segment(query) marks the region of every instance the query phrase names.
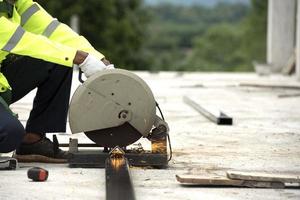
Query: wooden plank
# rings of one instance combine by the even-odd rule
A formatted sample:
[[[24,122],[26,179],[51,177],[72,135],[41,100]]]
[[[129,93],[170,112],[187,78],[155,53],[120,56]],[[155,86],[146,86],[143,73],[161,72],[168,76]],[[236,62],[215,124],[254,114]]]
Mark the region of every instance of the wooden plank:
[[[296,97],[300,97],[300,93],[296,93],[292,94],[280,94],[279,93],[278,98],[287,98]]]
[[[232,180],[225,177],[224,178],[220,177],[213,177],[211,178],[203,177],[195,175],[176,175],[176,177],[177,181],[183,184],[194,185],[201,185],[220,186],[240,186],[242,185],[244,181],[242,180]]]
[[[243,186],[245,187],[254,188],[265,188],[280,189],[285,188],[285,184],[281,182],[277,182],[261,181],[250,181],[244,180]]]
[[[279,89],[285,89],[296,90],[300,90],[300,85],[282,85],[268,84],[252,83],[240,83],[239,86],[244,87],[253,87],[262,88]]]
[[[278,182],[253,181],[251,179],[250,181],[244,180],[235,180],[224,177],[213,177],[207,178],[209,177],[203,177],[195,175],[176,175],[176,177],[177,181],[181,183],[182,185],[193,186],[216,186],[214,187],[221,186],[228,186],[239,187],[260,188],[283,188],[285,187],[284,183]]]
[[[231,179],[238,180],[242,180],[261,181],[270,181],[288,183],[300,183],[300,175],[279,174],[259,172],[253,172],[235,171],[227,171],[227,177]]]
[[[219,125],[231,125],[233,124],[233,120],[232,117],[227,116],[225,113],[216,109],[211,109],[205,108],[201,105],[197,103],[193,100],[190,98],[186,96],[184,96],[183,99],[184,102],[193,108],[208,119],[215,123]]]
[[[296,64],[296,54],[295,56],[296,52],[294,50],[292,54],[290,57],[287,62],[287,63],[283,68],[281,72],[282,74],[287,75],[291,75],[295,72]]]

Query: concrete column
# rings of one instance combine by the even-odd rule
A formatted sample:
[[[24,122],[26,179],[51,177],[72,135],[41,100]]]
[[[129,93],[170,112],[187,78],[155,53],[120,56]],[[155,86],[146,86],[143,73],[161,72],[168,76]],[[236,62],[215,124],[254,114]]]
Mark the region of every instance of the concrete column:
[[[75,14],[71,16],[70,25],[73,30],[74,31],[79,34],[80,34],[80,24],[79,26],[80,19],[78,15],[76,14]]]
[[[295,47],[296,19],[296,0],[269,0],[268,17],[268,26],[267,57],[267,63],[271,65],[273,72],[280,72],[289,59],[293,52]]]
[[[296,75],[298,80],[300,81],[300,0],[298,0],[297,3],[297,42],[296,47],[297,45],[296,50]]]

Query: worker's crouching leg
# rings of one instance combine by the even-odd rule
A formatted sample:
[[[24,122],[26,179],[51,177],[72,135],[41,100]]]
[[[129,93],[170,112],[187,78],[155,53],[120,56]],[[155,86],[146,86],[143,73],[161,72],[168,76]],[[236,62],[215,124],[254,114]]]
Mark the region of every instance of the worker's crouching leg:
[[[21,143],[25,132],[24,128],[18,119],[11,114],[1,103],[0,105],[0,153],[7,153],[15,150]]]
[[[46,133],[65,132],[66,130],[67,117],[69,104],[70,95],[72,80],[72,76],[73,68],[61,66],[52,64],[51,71],[50,69],[47,78],[44,82],[37,87],[37,92],[33,103],[33,107],[31,111],[30,116],[27,122],[26,128],[25,128],[27,132],[36,133]],[[47,63],[47,64],[51,66],[51,63]]]
[[[41,60],[28,57],[21,57],[11,62],[5,62],[1,69],[3,74],[6,76],[12,88],[12,103],[19,100],[32,90],[38,88],[34,99],[32,109],[25,128],[26,132],[23,143],[18,147],[14,156],[20,162],[47,162],[60,163],[67,162],[68,153],[59,149],[59,145],[45,137],[45,133],[66,132],[66,127],[67,117],[72,79],[72,68],[59,65]],[[34,136],[34,140],[28,139],[32,134],[41,136],[39,140]]]
[[[37,88],[37,92],[33,104],[32,110],[25,129],[27,133],[38,133],[42,134],[47,133],[62,132],[66,132],[66,125],[70,94],[73,68],[62,66],[56,64],[33,58],[27,57],[21,57],[11,62],[7,60],[0,69],[8,80],[12,88],[12,103],[18,101],[31,91]]]

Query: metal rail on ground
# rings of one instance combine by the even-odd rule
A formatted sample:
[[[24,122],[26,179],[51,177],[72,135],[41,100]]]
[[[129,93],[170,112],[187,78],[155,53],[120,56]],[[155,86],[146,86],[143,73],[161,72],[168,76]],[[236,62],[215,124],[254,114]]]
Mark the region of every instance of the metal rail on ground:
[[[233,124],[233,120],[232,118],[228,116],[224,113],[220,111],[216,113],[209,111],[199,104],[194,101],[190,98],[186,96],[184,96],[183,99],[184,102],[196,110],[211,121],[219,125],[231,125]]]
[[[123,150],[121,148],[117,147],[111,151],[110,156],[106,161],[105,165],[106,175],[106,200],[135,200],[135,195],[133,186],[130,175],[129,168],[128,160],[125,158],[125,154]]]

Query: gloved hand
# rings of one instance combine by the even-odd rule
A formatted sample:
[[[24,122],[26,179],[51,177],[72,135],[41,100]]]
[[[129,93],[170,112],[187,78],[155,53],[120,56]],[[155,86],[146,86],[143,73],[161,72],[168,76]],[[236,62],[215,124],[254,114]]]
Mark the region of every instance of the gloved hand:
[[[110,61],[105,58],[104,57],[101,61],[106,65],[106,69],[115,69],[114,64],[111,64]]]
[[[80,67],[83,72],[87,78],[91,76],[97,72],[106,69],[114,69],[114,65],[104,58],[101,61],[99,60],[94,56],[87,53],[83,51],[78,50],[76,53],[76,54],[73,61],[74,65]]]
[[[107,67],[104,63],[94,56],[90,54],[89,54],[84,61],[80,64],[79,63],[79,67],[83,72],[87,78],[88,78],[97,72],[107,69],[108,65]]]
[[[114,64],[110,64],[106,66],[106,69],[115,69]]]

